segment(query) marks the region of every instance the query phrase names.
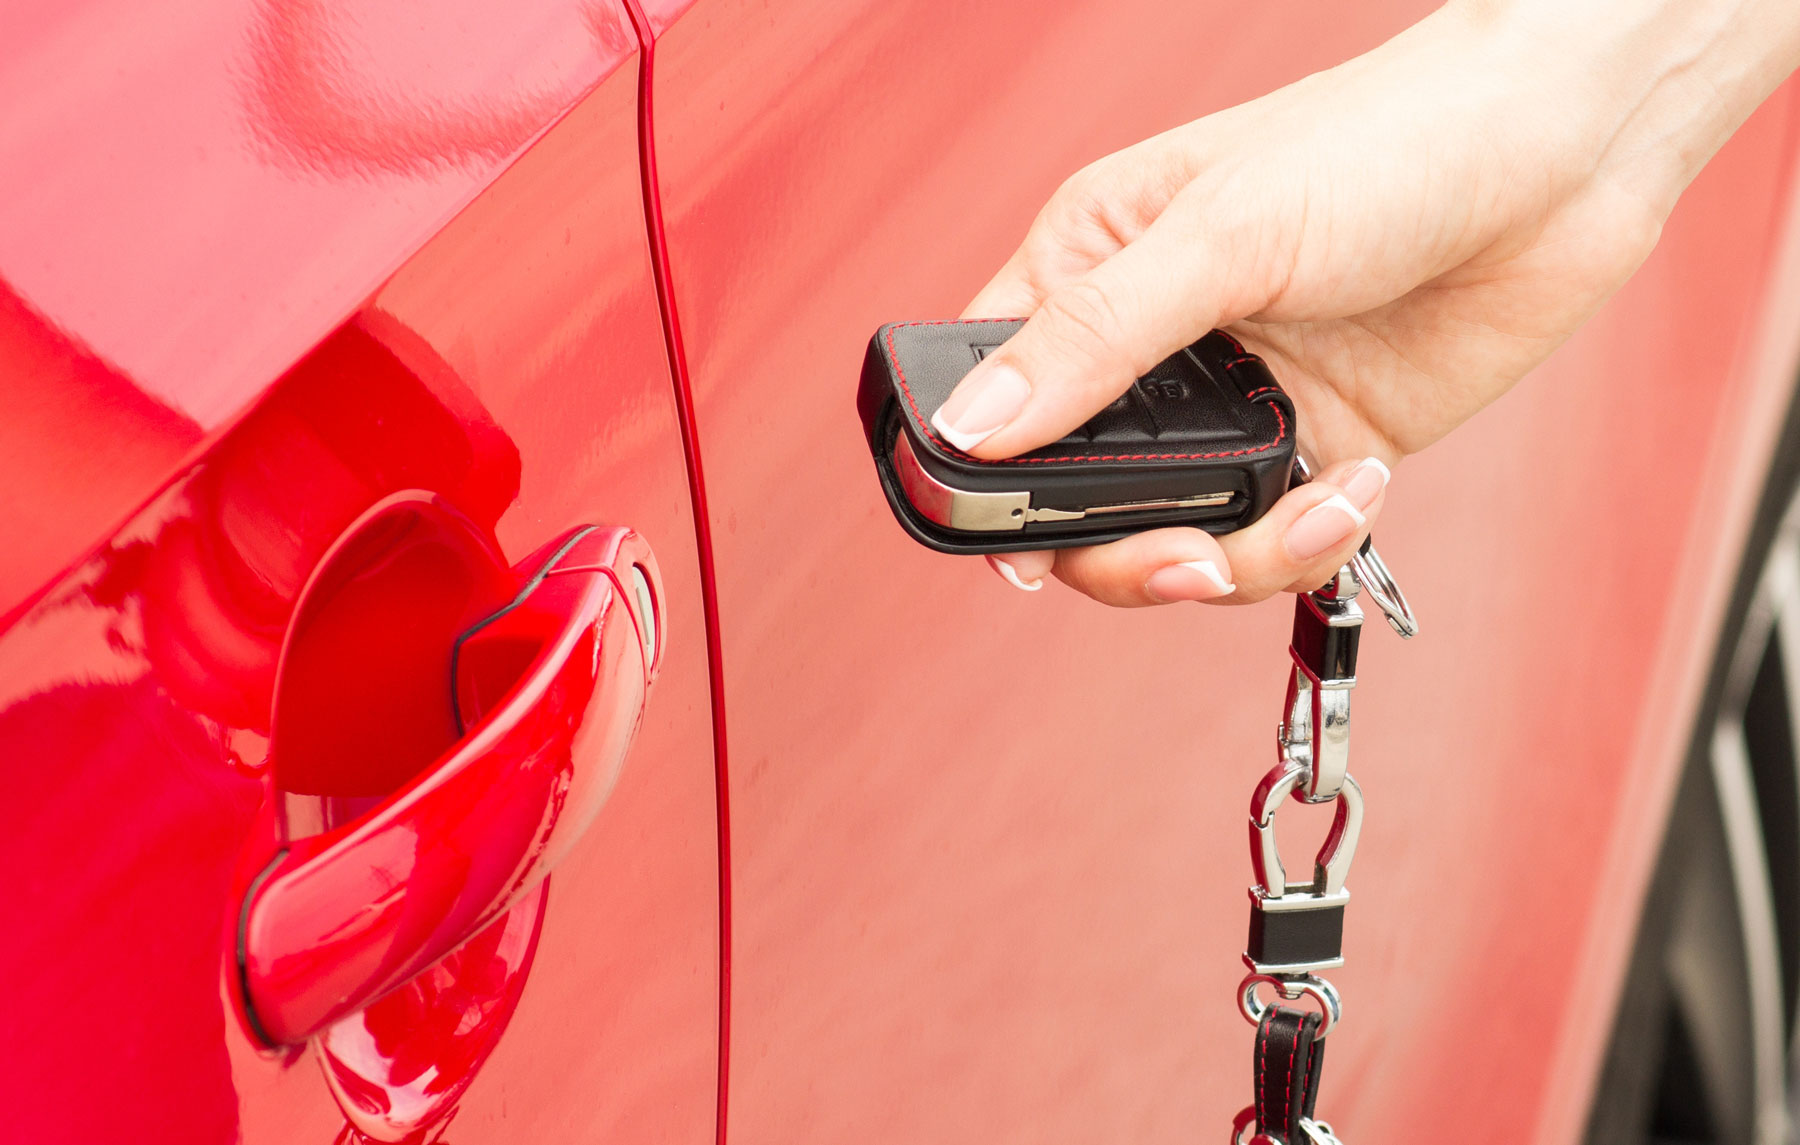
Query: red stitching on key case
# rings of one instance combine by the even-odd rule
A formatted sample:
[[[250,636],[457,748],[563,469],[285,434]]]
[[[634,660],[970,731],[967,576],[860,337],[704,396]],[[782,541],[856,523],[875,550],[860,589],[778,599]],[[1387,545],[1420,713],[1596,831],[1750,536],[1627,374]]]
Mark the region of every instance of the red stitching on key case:
[[[900,363],[893,341],[894,331],[899,328],[959,324],[949,320],[898,323],[889,327],[886,336],[889,359],[917,423],[931,442],[947,453],[983,464],[1039,464],[1117,461],[1210,459],[1244,456],[1268,451],[1277,447],[1285,439],[1286,423],[1278,406],[1271,407],[1278,421],[1278,433],[1271,442],[1259,447],[1211,453],[1186,453],[1119,455],[1090,455],[1070,457],[1038,458],[1021,457],[990,460],[977,458],[953,446],[940,437],[920,409]],[[1015,322],[1019,319],[974,319],[969,322]]]

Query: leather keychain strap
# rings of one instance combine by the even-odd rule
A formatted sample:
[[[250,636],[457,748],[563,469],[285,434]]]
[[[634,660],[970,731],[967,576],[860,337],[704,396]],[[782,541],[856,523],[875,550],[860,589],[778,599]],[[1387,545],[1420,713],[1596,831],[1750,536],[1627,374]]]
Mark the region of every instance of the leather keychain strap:
[[[1314,1117],[1325,1045],[1317,1036],[1322,1020],[1321,1013],[1272,1004],[1266,1011],[1258,1027],[1255,1050],[1256,1127],[1259,1134],[1283,1145],[1311,1145],[1300,1123]]]
[[[1250,972],[1238,988],[1239,1009],[1257,1029],[1254,1056],[1254,1103],[1233,1119],[1232,1145],[1342,1145],[1331,1126],[1315,1117],[1325,1040],[1343,1015],[1336,988],[1318,973],[1343,966],[1343,919],[1350,896],[1345,880],[1359,840],[1363,815],[1363,793],[1348,771],[1351,692],[1357,684],[1357,658],[1363,614],[1356,600],[1365,590],[1402,637],[1414,635],[1418,628],[1405,599],[1367,540],[1357,554],[1328,583],[1297,598],[1290,656],[1293,662],[1284,718],[1277,735],[1279,762],[1263,778],[1250,801],[1250,849],[1256,883],[1250,890],[1251,918],[1244,960]],[[1290,798],[1304,803],[1336,805],[1333,826],[1315,860],[1313,882],[1303,885],[1289,880],[1274,833],[1276,809]],[[1281,1004],[1304,999],[1317,1003],[1316,1011]],[[1258,993],[1264,986],[1274,988],[1275,997],[1265,1005]]]

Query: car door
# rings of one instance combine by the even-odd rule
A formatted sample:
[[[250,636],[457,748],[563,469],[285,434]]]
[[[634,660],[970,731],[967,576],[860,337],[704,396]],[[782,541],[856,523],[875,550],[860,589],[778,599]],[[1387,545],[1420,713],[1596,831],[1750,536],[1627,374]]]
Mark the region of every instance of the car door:
[[[866,341],[881,322],[953,317],[1000,265],[1061,179],[1105,153],[1365,51],[1427,12],[1430,4],[1010,3],[652,1],[654,137],[667,247],[711,503],[729,736],[733,937],[728,1132],[738,1142],[1178,1142],[1223,1135],[1251,1093],[1251,1031],[1236,1014],[1251,869],[1243,825],[1251,791],[1270,766],[1288,664],[1289,607],[1107,611],[1053,584],[1032,595],[907,540],[879,495],[853,402]],[[1649,267],[1565,352],[1457,438],[1400,469],[1380,531],[1383,550],[1420,611],[1425,635],[1404,648],[1380,629],[1364,640],[1353,761],[1370,807],[1346,922],[1345,1015],[1320,1104],[1349,1140],[1420,1141],[1452,1122],[1484,1141],[1568,1140],[1578,1131],[1632,917],[1678,760],[1680,690],[1719,582],[1694,563],[1729,546],[1737,499],[1722,495],[1720,457],[1762,465],[1770,425],[1792,378],[1731,357],[1760,308],[1767,226],[1789,196],[1792,89],[1751,122],[1692,189]],[[1326,831],[1298,807],[1281,819],[1292,870]]]
[[[192,4],[166,13],[98,1],[11,14],[0,50],[0,179],[8,205],[0,220],[0,514],[18,542],[0,560],[0,766],[10,790],[0,822],[6,1004],[0,1011],[9,1138],[34,1141],[305,1142],[437,1139],[712,1141],[718,1064],[719,902],[712,731],[694,524],[644,220],[638,160],[638,44],[621,5]]]

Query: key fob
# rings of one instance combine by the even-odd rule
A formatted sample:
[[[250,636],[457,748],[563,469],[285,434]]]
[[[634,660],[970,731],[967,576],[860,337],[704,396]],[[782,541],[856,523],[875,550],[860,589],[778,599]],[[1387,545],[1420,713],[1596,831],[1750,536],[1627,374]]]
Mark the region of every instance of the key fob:
[[[993,461],[976,459],[947,442],[929,420],[966,373],[1023,325],[1023,319],[896,323],[880,327],[869,344],[859,389],[859,408],[884,493],[897,519],[916,540],[938,551],[962,554],[999,553],[1106,543],[1152,528],[1181,525],[1227,534],[1258,519],[1288,489],[1295,448],[1294,407],[1263,362],[1228,334],[1216,330],[1158,365],[1111,405],[1066,438],[1019,457]]]

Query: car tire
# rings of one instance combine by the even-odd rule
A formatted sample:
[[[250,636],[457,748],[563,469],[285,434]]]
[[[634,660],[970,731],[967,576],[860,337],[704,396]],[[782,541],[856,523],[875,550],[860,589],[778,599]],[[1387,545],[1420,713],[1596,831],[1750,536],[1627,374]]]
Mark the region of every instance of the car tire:
[[[1586,1131],[1586,1145],[1789,1145],[1793,1140],[1795,1014],[1800,992],[1800,415],[1790,412],[1764,503],[1759,510],[1648,895]]]

